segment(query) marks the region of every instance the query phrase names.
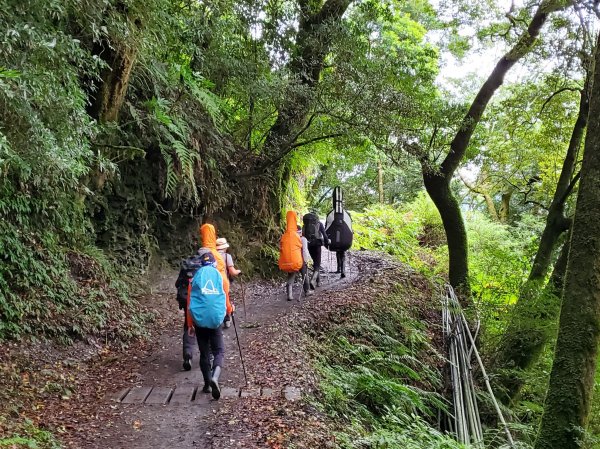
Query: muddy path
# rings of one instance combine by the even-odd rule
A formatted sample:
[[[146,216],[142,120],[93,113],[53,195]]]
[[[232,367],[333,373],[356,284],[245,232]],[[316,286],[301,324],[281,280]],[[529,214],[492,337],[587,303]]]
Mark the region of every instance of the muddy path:
[[[103,398],[94,403],[83,403],[78,406],[88,408],[86,423],[73,423],[64,437],[65,444],[72,448],[110,449],[193,448],[213,449],[231,447],[260,447],[247,443],[249,437],[244,426],[229,426],[223,432],[223,420],[228,420],[230,407],[242,409],[255,400],[271,401],[275,404],[298,399],[305,374],[303,355],[295,352],[295,344],[288,341],[283,348],[273,349],[269,343],[275,340],[291,311],[303,307],[308,302],[327,301],[328,295],[349,288],[361,278],[362,267],[360,259],[349,255],[347,274],[345,280],[335,273],[335,258],[323,253],[322,284],[312,296],[303,297],[299,282],[294,285],[295,301],[286,301],[283,281],[274,283],[254,282],[245,285],[246,315],[242,306],[240,281],[232,284],[232,296],[237,306],[236,323],[248,376],[248,386],[245,382],[233,326],[224,330],[225,346],[225,364],[220,382],[223,390],[229,392],[228,397],[216,401],[200,391],[203,381],[198,364],[199,354],[196,347],[191,372],[182,369],[181,342],[183,315],[177,308],[173,287],[177,272],[166,271],[155,276],[153,289],[147,300],[157,312],[158,318],[152,325],[154,338],[147,347],[138,351],[134,348],[105,363],[108,373],[111,365],[118,364],[126,376],[116,376],[113,384],[105,378],[96,380],[99,384],[108,382]],[[270,359],[277,359],[286,356],[283,371],[276,363],[272,369]]]

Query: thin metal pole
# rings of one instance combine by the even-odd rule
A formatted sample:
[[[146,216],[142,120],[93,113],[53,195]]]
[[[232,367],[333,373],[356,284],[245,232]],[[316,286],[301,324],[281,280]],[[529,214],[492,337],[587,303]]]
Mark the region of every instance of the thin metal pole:
[[[239,337],[235,320],[234,315],[233,313],[231,316],[236,336],[237,343],[240,355],[241,365],[242,363],[243,372],[246,384],[247,387],[248,385],[248,380],[245,367],[244,360],[241,348]]]
[[[489,376],[488,376],[476,346],[473,350],[483,375],[484,380],[489,393],[501,423],[503,425],[506,435],[508,441],[511,448],[515,447],[510,431],[499,406],[495,397],[491,386],[489,382]],[[469,329],[466,324],[466,319],[463,314],[462,319],[465,324],[467,328],[467,334],[470,340],[472,345],[475,346],[474,340]]]
[[[244,318],[247,319],[247,315],[245,297],[245,288],[244,283],[241,276],[240,277],[240,285],[242,296],[242,303],[244,311]]]

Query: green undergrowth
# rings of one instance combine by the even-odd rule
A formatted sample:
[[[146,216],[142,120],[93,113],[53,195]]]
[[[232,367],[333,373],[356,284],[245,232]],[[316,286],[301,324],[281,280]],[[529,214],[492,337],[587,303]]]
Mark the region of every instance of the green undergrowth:
[[[542,222],[539,217],[523,216],[517,225],[510,226],[492,221],[480,212],[472,211],[465,214],[465,224],[468,231],[470,283],[473,299],[477,305],[483,323],[486,327],[486,336],[493,342],[502,332],[505,325],[506,312],[518,297],[520,289],[528,274],[530,264],[536,249],[537,237],[541,232]],[[353,214],[355,237],[355,247],[383,251],[409,265],[424,275],[445,278],[448,271],[448,251],[442,222],[436,207],[424,192],[412,202],[400,207],[376,205],[360,213]]]
[[[448,403],[439,393],[443,384],[440,369],[443,364],[443,358],[433,346],[430,325],[418,316],[418,310],[411,310],[406,300],[421,293],[396,286],[391,292],[374,299],[372,303],[354,308],[347,316],[331,324],[317,339],[318,368],[321,378],[318,407],[338,424],[337,440],[340,447],[345,449],[422,448],[457,449],[465,447],[437,429],[439,412],[447,410]]]
[[[60,449],[63,447],[53,434],[47,431],[40,429],[34,425],[31,421],[28,421],[23,424],[15,434],[7,438],[0,438],[0,448],[15,449]]]
[[[4,262],[0,267],[0,340],[25,338],[30,340],[49,339],[66,344],[74,340],[96,336],[108,341],[127,341],[142,334],[145,317],[133,295],[136,291],[131,286],[132,282],[97,247],[67,245],[53,229],[43,230],[25,227],[23,232],[6,220],[2,226],[4,232],[0,238],[0,247],[4,255]]]

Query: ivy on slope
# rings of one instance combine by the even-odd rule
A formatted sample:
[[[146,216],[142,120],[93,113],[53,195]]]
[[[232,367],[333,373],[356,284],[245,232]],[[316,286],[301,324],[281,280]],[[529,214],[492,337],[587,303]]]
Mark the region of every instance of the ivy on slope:
[[[103,330],[104,335],[137,333],[140,329],[133,303],[128,299],[123,283],[109,281],[115,274],[100,252],[93,248],[95,237],[84,200],[89,192],[84,182],[92,167],[97,165],[97,155],[89,144],[99,130],[86,111],[86,96],[80,80],[96,76],[103,64],[81,45],[80,41],[66,32],[77,8],[78,2],[29,0],[24,2],[10,2],[0,12],[0,60],[6,66],[0,67],[0,340],[8,338],[54,336],[66,340]],[[91,9],[87,12],[91,17],[95,11]],[[81,264],[87,274],[82,276]],[[134,323],[128,324],[129,314]]]

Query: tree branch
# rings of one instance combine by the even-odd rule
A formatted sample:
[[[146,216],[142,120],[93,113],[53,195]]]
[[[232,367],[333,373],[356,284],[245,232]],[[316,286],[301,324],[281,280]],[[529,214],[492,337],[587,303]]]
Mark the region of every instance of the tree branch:
[[[572,192],[575,186],[579,180],[581,174],[580,170],[574,177],[560,199],[560,203],[564,204]]]
[[[543,0],[539,6],[528,26],[527,30],[523,32],[517,42],[498,62],[492,72],[482,86],[461,123],[460,128],[451,143],[451,148],[441,165],[440,170],[448,183],[458,166],[463,158],[473,133],[494,93],[503,83],[506,73],[524,56],[531,50],[540,32],[550,13],[562,9],[571,4],[571,0]]]
[[[346,135],[342,133],[333,133],[335,134],[326,135],[317,137],[300,142],[297,142],[291,146],[290,151],[299,147],[307,145],[316,142],[329,139],[344,136],[342,135]]]
[[[552,93],[544,102],[540,110],[539,114],[542,114],[545,108],[550,102],[553,98],[561,93],[566,91],[577,92],[581,92],[581,88],[569,87],[564,87]]]

